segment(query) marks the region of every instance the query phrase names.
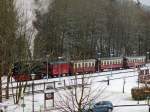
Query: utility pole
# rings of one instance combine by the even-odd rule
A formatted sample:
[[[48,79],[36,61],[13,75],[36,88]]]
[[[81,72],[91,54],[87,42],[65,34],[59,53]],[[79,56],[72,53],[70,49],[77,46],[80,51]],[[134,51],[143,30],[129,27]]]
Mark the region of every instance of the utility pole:
[[[31,74],[32,82],[32,112],[34,112],[34,84],[35,74]]]
[[[47,73],[46,72],[47,76],[45,77],[47,77],[47,81],[48,81],[49,73],[49,65],[48,61],[49,59],[49,55],[46,55],[47,61],[47,66],[46,67],[47,71],[46,69]]]
[[[97,62],[98,66],[97,65],[98,68],[98,72],[100,72],[100,66],[98,65],[101,65],[101,61],[100,57],[101,53],[99,53],[101,52],[97,53],[97,60],[98,64]]]
[[[111,77],[112,75],[112,66],[113,62],[112,58],[113,54],[111,52],[110,56],[111,60],[111,66],[110,64],[111,68]]]

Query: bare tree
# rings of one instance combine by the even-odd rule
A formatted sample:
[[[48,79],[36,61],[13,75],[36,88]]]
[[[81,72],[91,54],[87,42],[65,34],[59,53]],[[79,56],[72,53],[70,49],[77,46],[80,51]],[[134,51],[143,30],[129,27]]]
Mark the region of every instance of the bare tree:
[[[25,11],[23,11],[23,13],[21,8],[19,9],[16,8],[16,0],[1,0],[0,3],[0,9],[1,7],[0,14],[0,53],[1,53],[0,60],[0,98],[0,102],[2,102],[2,83],[1,78],[3,75],[7,76],[6,96],[6,99],[10,98],[9,97],[9,93],[10,79],[12,75],[12,71],[11,71],[13,63],[16,61],[23,60],[29,60],[30,56],[29,45],[27,39],[29,35],[28,30],[28,25],[26,17],[27,16]]]
[[[63,112],[80,112],[84,109],[87,108],[91,108],[92,104],[97,101],[102,99],[99,98],[102,98],[102,94],[106,88],[107,86],[105,84],[101,84],[95,85],[94,78],[90,77],[91,76],[90,72],[87,76],[86,74],[86,70],[85,72],[84,68],[86,68],[86,65],[83,66],[83,71],[80,75],[76,73],[73,74],[73,78],[68,80],[69,84],[62,90],[58,90],[56,91],[55,104],[56,108]],[[84,63],[85,62],[85,57],[83,56],[84,58],[81,59],[84,59],[79,61],[82,63]],[[79,56],[80,58],[82,57],[80,56]]]
[[[61,90],[57,91],[56,96],[55,106],[61,111],[64,112],[64,111],[67,112],[80,112],[84,109],[86,108],[88,109],[89,107],[90,109],[93,104],[94,101],[95,103],[98,98],[100,99],[105,89],[105,86],[102,87],[102,88],[99,86],[95,88],[92,88],[92,82],[90,81],[86,81],[90,79],[84,77],[86,76],[82,75],[82,76],[79,80],[75,75],[75,78],[71,84],[70,82],[70,86],[64,90]]]
[[[10,86],[8,86],[10,74],[10,69],[13,61],[14,55],[14,51],[16,38],[17,22],[16,16],[17,14],[15,8],[15,1],[13,0],[1,0],[0,3],[0,7],[1,9],[0,14],[1,12],[0,19],[0,41],[1,39],[0,44],[1,42],[0,46],[0,50],[1,54],[0,62],[1,66],[0,70],[1,72],[0,79],[1,81],[1,77],[4,75],[6,75],[8,76],[7,79],[7,88]],[[0,96],[0,102],[2,102],[2,94]],[[2,86],[2,82],[0,81],[0,86]],[[8,95],[6,95],[6,98],[8,98]],[[0,91],[1,94],[2,92],[2,91],[0,88],[1,93]],[[8,91],[8,89],[5,90]],[[6,68],[8,69],[5,69]]]

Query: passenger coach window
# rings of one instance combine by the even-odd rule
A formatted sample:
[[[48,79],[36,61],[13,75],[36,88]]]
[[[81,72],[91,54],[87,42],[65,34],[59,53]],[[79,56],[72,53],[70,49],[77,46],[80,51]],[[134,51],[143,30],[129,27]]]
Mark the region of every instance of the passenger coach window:
[[[109,62],[110,65],[111,63],[111,61],[107,61]]]
[[[79,69],[81,67],[79,63],[78,65]]]
[[[118,64],[119,60],[118,61],[117,59],[116,64]]]
[[[87,67],[87,63],[85,63],[85,67]]]
[[[117,64],[120,64],[120,60],[119,61],[118,59]]]
[[[84,63],[82,63],[82,67],[84,67]]]
[[[84,63],[80,63],[80,67],[84,67],[81,65]]]
[[[103,61],[104,65],[106,65],[106,61]]]
[[[113,60],[109,61],[112,63],[109,64],[113,64]]]
[[[109,61],[105,61],[106,66],[108,63],[109,65]]]
[[[102,61],[102,64],[105,65],[105,61]]]
[[[91,67],[91,63],[89,63],[89,67]]]
[[[116,64],[116,60],[112,61],[114,63],[112,64]]]
[[[108,63],[109,65],[109,61],[105,61],[106,66]]]
[[[110,61],[113,63],[111,64],[115,64],[115,60],[113,61],[114,60]]]
[[[92,63],[93,66],[96,66],[94,65],[96,64]]]

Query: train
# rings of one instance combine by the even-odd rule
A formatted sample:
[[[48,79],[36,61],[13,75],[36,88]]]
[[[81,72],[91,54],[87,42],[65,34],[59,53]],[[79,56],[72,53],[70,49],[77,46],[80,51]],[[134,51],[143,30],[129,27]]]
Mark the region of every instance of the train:
[[[24,68],[25,68],[25,66],[21,67],[18,63],[15,63],[12,69],[12,75],[15,81],[28,81],[33,79],[31,79],[31,75],[32,73],[36,74],[36,75],[35,79],[37,80],[47,78],[59,77],[63,76],[67,76],[83,74],[91,73],[102,72],[106,70],[125,69],[131,68],[134,67],[144,66],[146,62],[146,56],[135,56],[131,57],[120,57],[102,58],[93,59],[75,60],[67,61],[63,60],[48,62],[41,62],[34,64],[30,65],[30,67],[26,67],[29,69],[22,71],[19,69]]]

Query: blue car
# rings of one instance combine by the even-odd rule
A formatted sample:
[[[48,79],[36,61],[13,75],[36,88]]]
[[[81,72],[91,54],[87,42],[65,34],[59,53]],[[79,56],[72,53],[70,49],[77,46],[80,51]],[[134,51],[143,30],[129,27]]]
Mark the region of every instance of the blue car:
[[[113,110],[113,104],[109,101],[101,101],[93,105],[93,107],[89,109],[87,109],[84,111],[82,112],[112,112]]]

